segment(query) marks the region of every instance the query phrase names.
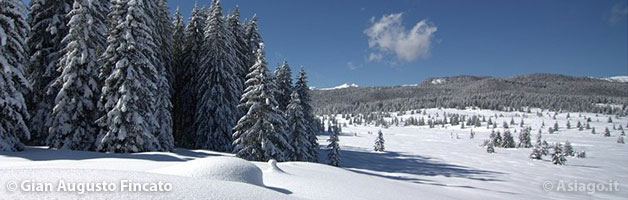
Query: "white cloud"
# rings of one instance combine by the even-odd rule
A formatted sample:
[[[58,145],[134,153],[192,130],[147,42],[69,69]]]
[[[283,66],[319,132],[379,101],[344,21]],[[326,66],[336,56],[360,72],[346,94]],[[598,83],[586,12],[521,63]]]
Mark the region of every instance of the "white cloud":
[[[379,53],[370,53],[368,59],[368,61],[379,61],[383,59],[383,55]]]
[[[360,65],[357,65],[352,62],[347,62],[347,67],[351,70],[355,70],[360,68],[364,66]]]
[[[368,42],[370,47],[374,52],[370,53],[368,60],[371,61],[379,61],[383,59],[384,54],[391,55],[395,55],[398,60],[407,62],[416,60],[420,58],[425,58],[429,56],[432,42],[434,35],[438,28],[426,20],[422,20],[415,24],[411,29],[407,30],[402,24],[403,13],[398,13],[396,14],[383,15],[378,21],[374,16],[371,20],[371,26],[363,31],[369,38]]]
[[[626,19],[628,15],[628,6],[625,6],[620,4],[616,4],[611,8],[610,15],[608,18],[608,21],[613,24],[620,22],[624,19]]]

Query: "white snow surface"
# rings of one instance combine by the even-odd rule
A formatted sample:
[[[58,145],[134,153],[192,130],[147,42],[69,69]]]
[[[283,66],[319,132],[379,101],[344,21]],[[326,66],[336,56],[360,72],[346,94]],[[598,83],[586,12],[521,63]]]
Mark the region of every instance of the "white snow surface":
[[[433,117],[438,113],[441,120],[443,112],[469,115],[480,114],[491,118],[500,126],[495,130],[504,131],[501,125],[504,121],[510,122],[511,116],[517,124],[523,117],[525,125],[532,128],[532,143],[536,141],[538,130],[544,121],[543,138],[550,143],[570,141],[576,151],[586,151],[587,158],[567,157],[566,165],[558,166],[551,164],[549,155],[540,160],[531,160],[527,158],[533,149],[512,149],[496,148],[496,153],[489,155],[481,144],[489,136],[491,129],[486,129],[486,124],[472,129],[476,134],[474,139],[469,139],[470,127],[464,128],[447,126],[430,129],[426,126],[394,126],[383,128],[370,125],[362,126],[347,125],[339,137],[341,152],[340,168],[320,164],[301,162],[248,162],[236,158],[231,154],[200,150],[177,149],[171,153],[155,152],[131,154],[116,154],[89,152],[52,150],[42,147],[28,147],[24,152],[0,152],[0,197],[11,199],[184,199],[394,199],[624,199],[628,194],[628,145],[615,142],[621,131],[612,129],[613,125],[626,127],[628,118],[588,113],[570,113],[570,119],[566,118],[567,113],[560,113],[553,119],[553,112],[542,111],[543,116],[539,117],[534,113],[503,112],[484,110],[428,109],[426,115],[414,113],[413,117]],[[172,190],[168,192],[89,192],[79,195],[72,192],[9,192],[6,186],[12,181],[34,180],[43,183],[58,183],[59,179],[68,182],[94,182],[101,181],[118,182],[123,179],[135,182],[153,182],[160,181],[172,184]],[[609,181],[617,181],[619,191],[555,191],[560,181],[564,183],[603,184],[608,185]],[[384,133],[386,151],[381,153],[372,151],[378,129]],[[592,119],[591,126],[595,128],[598,134],[591,134],[591,130],[578,131],[575,127],[578,121],[585,123],[585,117]],[[556,134],[549,134],[546,129],[558,121],[560,129]],[[521,128],[518,124],[510,128],[517,142]],[[327,150],[323,149],[319,152],[321,163],[326,163]],[[326,146],[328,137],[322,134],[319,139],[320,146]],[[544,191],[543,186],[548,180],[555,187],[549,191]],[[610,128],[612,137],[604,137],[602,133],[606,127]],[[405,114],[397,117],[406,119],[412,115]],[[348,122],[338,116],[339,122],[343,124]],[[571,129],[565,128],[568,120],[571,124]],[[610,116],[614,123],[606,122]],[[495,118],[495,114],[504,116]]]
[[[319,88],[316,90],[333,90],[340,89],[351,88],[355,88],[359,87],[359,85],[352,83],[344,83],[344,84],[337,86],[329,88]]]
[[[444,79],[433,79],[431,82],[431,84],[436,85],[442,84],[446,83],[446,80]]]
[[[229,157],[209,157],[194,160],[179,164],[154,170],[152,172],[156,173],[189,177],[213,180],[217,180],[239,182],[251,184],[264,187],[262,173],[260,168],[250,162],[239,158]]]
[[[604,80],[612,82],[620,82],[624,83],[628,82],[628,76],[616,76],[612,77],[602,78],[602,80]]]

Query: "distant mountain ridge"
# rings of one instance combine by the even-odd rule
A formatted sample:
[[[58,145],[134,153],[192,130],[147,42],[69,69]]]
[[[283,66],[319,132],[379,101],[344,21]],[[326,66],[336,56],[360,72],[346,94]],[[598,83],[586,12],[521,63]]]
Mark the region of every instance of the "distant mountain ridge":
[[[352,83],[344,83],[344,84],[337,86],[329,88],[317,88],[313,87],[310,89],[315,90],[333,90],[340,89],[351,88],[355,88],[360,87],[356,84]]]
[[[624,79],[616,78],[611,80],[587,77],[579,77],[556,74],[537,73],[516,76],[505,78],[466,75],[430,78],[417,85],[410,85],[387,87],[346,87],[341,89],[325,90],[313,90],[313,102],[317,112],[321,113],[393,110],[397,109],[423,107],[451,107],[474,106],[495,109],[502,109],[509,107],[534,106],[549,109],[559,109],[579,111],[593,111],[597,109],[595,105],[612,103],[622,105],[624,109],[628,103],[628,82],[616,81]]]

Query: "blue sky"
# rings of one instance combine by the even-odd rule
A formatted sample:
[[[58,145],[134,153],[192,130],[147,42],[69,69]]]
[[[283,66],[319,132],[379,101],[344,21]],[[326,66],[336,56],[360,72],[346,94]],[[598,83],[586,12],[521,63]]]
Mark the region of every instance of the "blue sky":
[[[239,4],[243,19],[257,13],[269,63],[272,69],[286,58],[296,72],[301,65],[310,73],[310,86],[328,87],[350,82],[363,86],[397,85],[417,83],[429,77],[467,74],[505,77],[515,75],[542,72],[584,76],[604,77],[628,74],[628,25],[626,13],[627,0],[531,0],[527,1],[505,0],[398,0],[394,1],[372,0],[338,0],[304,1],[284,0],[262,1],[241,1],[223,0],[223,8],[227,11]],[[195,3],[190,0],[169,0],[172,10],[179,6],[186,18]],[[210,5],[209,0],[202,0],[199,4]]]

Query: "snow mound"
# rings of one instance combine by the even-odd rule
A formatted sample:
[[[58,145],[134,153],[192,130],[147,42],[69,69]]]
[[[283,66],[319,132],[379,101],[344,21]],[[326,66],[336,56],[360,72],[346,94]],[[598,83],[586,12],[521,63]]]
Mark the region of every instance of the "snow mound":
[[[155,173],[198,178],[205,179],[226,181],[247,183],[264,187],[263,180],[263,174],[260,168],[250,162],[239,158],[231,157],[209,157],[207,158],[199,159],[176,165],[158,169],[151,171]]]
[[[272,172],[285,173],[285,171],[284,171],[277,166],[277,161],[273,159],[272,159],[268,161],[269,169],[265,172]]]

